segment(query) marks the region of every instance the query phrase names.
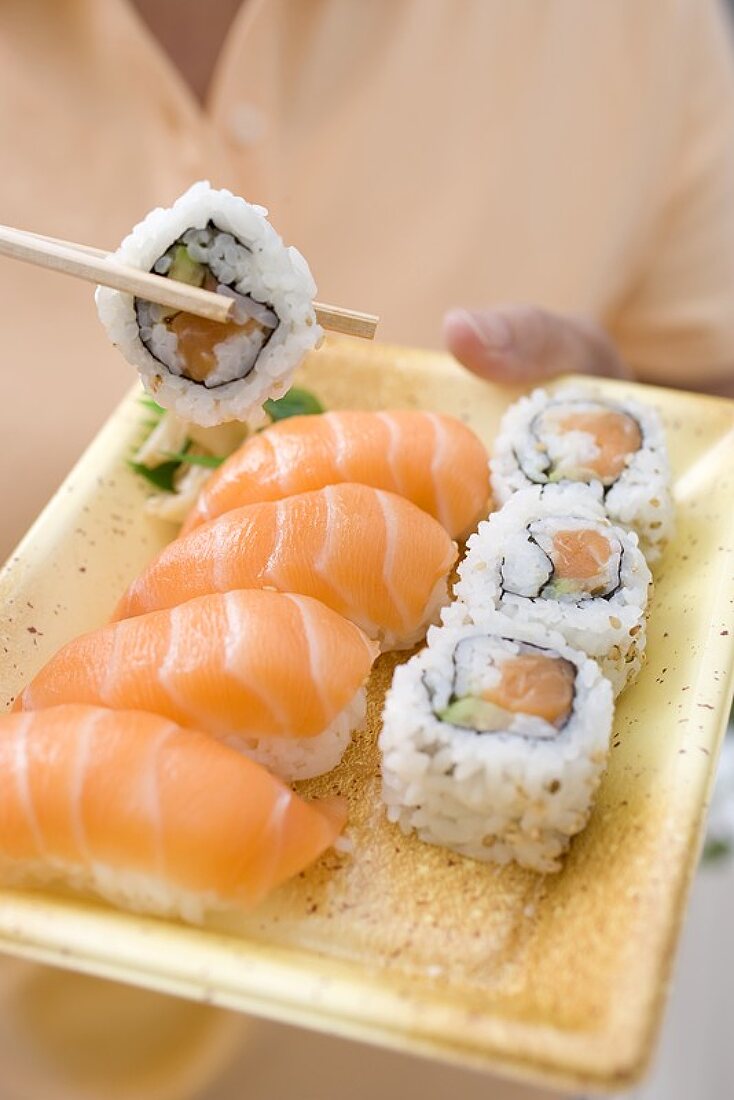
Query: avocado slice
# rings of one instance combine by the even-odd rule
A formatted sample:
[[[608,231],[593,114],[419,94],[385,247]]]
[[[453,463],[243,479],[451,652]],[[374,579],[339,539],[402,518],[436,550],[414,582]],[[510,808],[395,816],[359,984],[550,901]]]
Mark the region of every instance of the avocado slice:
[[[175,247],[173,260],[168,273],[169,278],[200,288],[204,282],[206,271],[205,267],[191,258],[186,245],[180,244]]]
[[[578,596],[582,589],[578,582],[571,579],[561,578],[562,579],[553,580],[543,588],[543,596],[546,598],[561,598],[564,596]]]
[[[466,696],[451,703],[436,715],[443,721],[449,724],[481,732],[495,732],[506,730],[512,718],[505,709],[477,696]]]

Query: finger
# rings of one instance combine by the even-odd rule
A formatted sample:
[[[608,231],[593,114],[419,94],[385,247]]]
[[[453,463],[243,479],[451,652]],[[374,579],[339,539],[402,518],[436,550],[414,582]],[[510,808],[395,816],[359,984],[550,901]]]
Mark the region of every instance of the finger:
[[[479,310],[453,309],[444,317],[443,334],[448,349],[464,366],[481,376],[501,383],[520,383],[538,381],[563,373],[582,373],[620,377],[630,376],[608,337],[597,325],[580,318],[553,313],[532,306],[509,306],[496,309]]]

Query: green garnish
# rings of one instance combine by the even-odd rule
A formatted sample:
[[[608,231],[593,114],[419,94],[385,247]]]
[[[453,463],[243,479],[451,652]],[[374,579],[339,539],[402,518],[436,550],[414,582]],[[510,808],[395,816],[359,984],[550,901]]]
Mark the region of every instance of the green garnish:
[[[139,398],[139,403],[153,413],[158,417],[162,416],[166,410],[155,402],[149,395],[145,394]]]
[[[129,467],[140,476],[161,491],[173,493],[174,489],[174,480],[182,462],[191,460],[189,456],[185,453],[190,445],[190,440],[185,440],[184,451],[176,455],[171,454],[167,461],[152,467],[132,460],[128,460]]]
[[[151,467],[129,460],[128,465],[135,473],[144,478],[151,484],[160,491],[173,492],[174,488],[174,477],[180,465],[179,461],[170,461]]]
[[[324,413],[324,408],[318,399],[308,391],[293,386],[280,400],[267,400],[264,404],[264,409],[274,422],[298,415],[307,415]]]
[[[182,243],[176,246],[171,266],[167,274],[170,279],[200,288],[204,283],[206,272],[204,266],[191,258],[187,246]]]
[[[450,724],[473,730],[491,732],[499,731],[507,728],[509,716],[504,709],[480,697],[474,696],[466,696],[451,703],[441,711],[436,714],[441,720]]]
[[[149,466],[130,460],[128,464],[131,469],[145,479],[159,491],[174,492],[174,478],[182,463],[212,469],[218,468],[225,460],[227,456],[193,454],[187,452],[192,442],[187,439],[182,452],[166,452],[166,461],[154,467]],[[297,415],[308,415],[321,413],[325,410],[319,400],[312,394],[304,389],[292,388],[284,397],[276,401],[268,399],[263,406],[273,422],[286,419]],[[157,426],[158,419],[167,411],[147,395],[139,397],[140,403],[154,415],[155,419],[146,421],[143,426],[150,431]]]
[[[191,454],[183,452],[167,452],[167,456],[172,462],[179,463],[185,463],[202,467],[211,468],[217,468],[225,461],[225,457],[221,456],[211,455]]]

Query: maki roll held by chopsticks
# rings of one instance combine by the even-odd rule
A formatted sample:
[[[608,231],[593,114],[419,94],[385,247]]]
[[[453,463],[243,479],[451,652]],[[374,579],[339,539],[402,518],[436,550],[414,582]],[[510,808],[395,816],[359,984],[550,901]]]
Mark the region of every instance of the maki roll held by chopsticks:
[[[113,343],[138,370],[145,387],[159,403],[186,419],[208,427],[229,420],[258,420],[265,399],[281,397],[289,387],[292,374],[306,352],[317,345],[322,334],[312,305],[316,287],[306,262],[296,248],[286,247],[267,219],[267,211],[225,190],[217,191],[206,182],[198,182],[167,209],[155,208],[128,236],[111,258],[162,277],[226,296],[234,302],[230,320],[223,324],[100,285],[96,293],[99,315]]]

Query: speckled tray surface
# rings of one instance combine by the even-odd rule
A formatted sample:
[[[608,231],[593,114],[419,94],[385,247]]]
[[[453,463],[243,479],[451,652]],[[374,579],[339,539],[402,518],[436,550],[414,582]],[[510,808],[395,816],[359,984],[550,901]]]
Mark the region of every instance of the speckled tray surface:
[[[382,699],[395,659],[382,657],[371,680],[370,724],[332,775],[300,785],[306,793],[344,792],[349,796],[353,855],[329,854],[245,919],[218,922],[201,929],[131,915],[62,895],[0,891],[0,948],[10,952],[401,1049],[576,1087],[617,1089],[641,1074],[651,1051],[691,875],[699,850],[705,807],[731,695],[732,664],[734,404],[716,399],[605,381],[601,389],[611,394],[628,393],[659,408],[666,424],[674,471],[679,534],[659,568],[650,624],[648,665],[618,706],[610,762],[589,827],[573,843],[562,873],[545,877],[516,868],[484,866],[402,836],[381,813],[376,739]],[[124,587],[174,531],[142,514],[145,487],[124,465],[142,423],[140,406],[132,396],[114,414],[27,536],[0,577],[0,702],[8,701],[65,640],[104,621]],[[518,395],[479,382],[442,355],[342,341],[312,356],[300,377],[330,407],[421,406],[459,415],[490,445],[503,409]]]

